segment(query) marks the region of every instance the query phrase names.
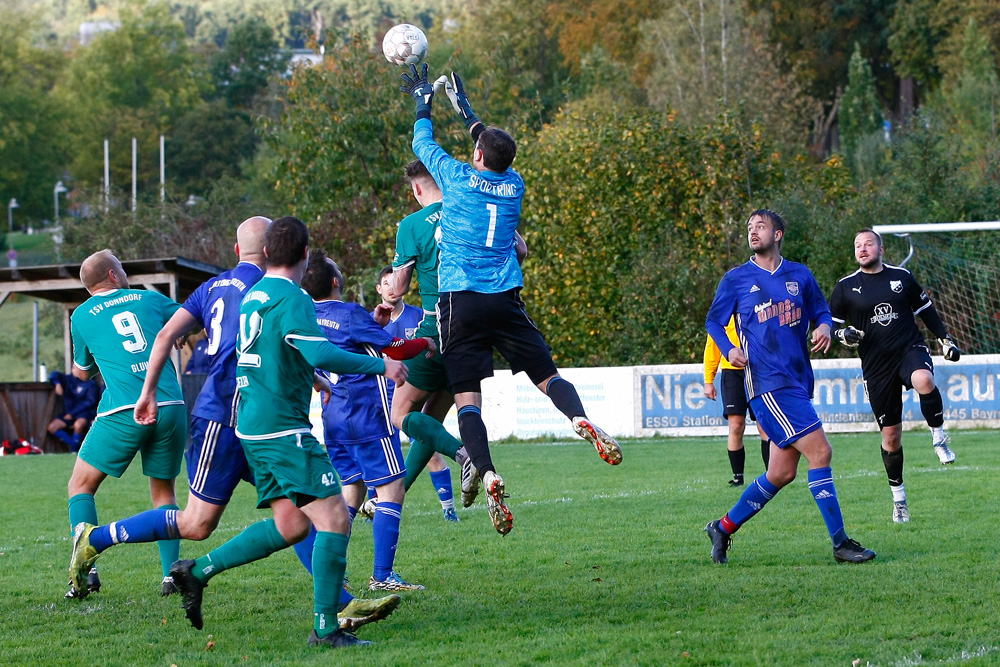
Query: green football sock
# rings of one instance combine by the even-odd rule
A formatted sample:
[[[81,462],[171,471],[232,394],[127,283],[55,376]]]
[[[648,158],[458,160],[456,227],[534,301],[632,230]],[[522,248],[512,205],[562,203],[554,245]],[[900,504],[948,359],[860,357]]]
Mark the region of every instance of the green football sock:
[[[72,534],[74,528],[78,523],[83,522],[98,525],[98,519],[95,500],[94,496],[90,494],[77,494],[68,499],[68,510],[71,533]]]
[[[314,604],[314,628],[318,636],[322,638],[338,629],[337,615],[340,605],[340,599],[346,565],[346,555],[349,536],[331,532],[317,532],[313,552]]]
[[[179,538],[174,540],[161,540],[157,542],[163,575],[163,577],[167,577],[172,563],[179,559],[180,542]],[[167,504],[155,508],[161,510],[179,510],[180,508],[175,504]]]
[[[417,412],[411,412],[403,420],[403,431],[411,440],[410,449],[405,460],[406,472],[404,486],[407,491],[414,481],[424,469],[435,451],[454,460],[458,449],[462,447],[462,442],[450,434],[440,422],[425,414]]]
[[[291,546],[280,534],[273,520],[269,519],[250,525],[236,536],[209,553],[195,560],[191,573],[205,584],[214,576],[225,570],[252,562],[266,557],[275,552]]]

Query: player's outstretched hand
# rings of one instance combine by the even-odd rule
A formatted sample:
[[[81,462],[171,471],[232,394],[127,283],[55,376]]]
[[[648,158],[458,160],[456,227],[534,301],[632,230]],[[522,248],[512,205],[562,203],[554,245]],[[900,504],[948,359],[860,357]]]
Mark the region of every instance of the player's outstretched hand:
[[[830,348],[832,340],[831,336],[830,327],[826,324],[821,324],[813,330],[812,339],[813,345],[811,349],[812,352],[827,352]]]
[[[429,118],[432,98],[434,94],[434,88],[428,81],[428,67],[425,62],[418,71],[416,65],[411,65],[409,72],[404,72],[401,76],[402,82],[401,91],[412,96],[416,105],[416,113],[418,118]]]
[[[739,370],[746,367],[748,360],[743,350],[738,347],[733,347],[730,351],[727,357],[729,363]]]
[[[142,392],[135,406],[133,417],[135,422],[141,425],[151,425],[156,423],[158,411],[158,407],[155,395],[149,395]]]
[[[384,328],[389,322],[391,318],[392,307],[384,304],[378,304],[375,308],[372,314],[374,321],[380,326]]]
[[[864,332],[855,328],[851,325],[834,331],[834,336],[840,343],[846,347],[853,349],[858,347],[864,336]]]
[[[944,338],[938,339],[938,343],[940,344],[944,358],[949,361],[956,362],[961,358],[961,351],[954,342],[949,334]]]
[[[406,366],[403,362],[394,360],[384,356],[385,369],[384,376],[388,379],[393,380],[397,386],[401,386],[406,380],[408,376],[408,370]]]

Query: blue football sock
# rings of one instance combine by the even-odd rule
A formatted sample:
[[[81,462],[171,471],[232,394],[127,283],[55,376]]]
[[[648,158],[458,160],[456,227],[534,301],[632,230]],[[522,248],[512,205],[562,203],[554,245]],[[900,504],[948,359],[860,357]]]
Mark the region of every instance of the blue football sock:
[[[176,515],[178,510],[174,509],[153,509],[120,521],[97,527],[90,535],[90,543],[99,553],[116,544],[129,542],[134,543],[145,543],[163,540],[175,540],[180,537],[177,525]]]
[[[808,473],[809,488],[825,522],[835,548],[844,542],[847,538],[839,502],[833,480],[831,468],[825,466],[824,468],[810,469]]]
[[[309,535],[304,539],[293,546],[295,553],[307,571],[311,576],[313,572],[312,559],[314,545],[317,533],[316,527],[312,525]]]
[[[443,509],[454,509],[454,498],[451,474],[449,467],[439,471],[430,473],[430,478],[434,486],[437,493]]]
[[[379,502],[376,507],[373,524],[374,562],[373,575],[376,580],[383,581],[387,578],[392,570],[399,537],[402,504]]]
[[[729,521],[735,526],[734,530],[750,519],[763,508],[766,503],[780,490],[766,478],[766,474],[762,474],[747,486],[737,502],[727,514]]]

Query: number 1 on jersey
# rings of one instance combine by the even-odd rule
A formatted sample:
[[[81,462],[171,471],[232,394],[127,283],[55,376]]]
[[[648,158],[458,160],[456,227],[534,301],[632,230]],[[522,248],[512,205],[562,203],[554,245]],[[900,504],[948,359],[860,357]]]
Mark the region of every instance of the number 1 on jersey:
[[[486,207],[490,213],[490,221],[485,246],[492,248],[497,221],[497,208],[496,204],[488,203]]]

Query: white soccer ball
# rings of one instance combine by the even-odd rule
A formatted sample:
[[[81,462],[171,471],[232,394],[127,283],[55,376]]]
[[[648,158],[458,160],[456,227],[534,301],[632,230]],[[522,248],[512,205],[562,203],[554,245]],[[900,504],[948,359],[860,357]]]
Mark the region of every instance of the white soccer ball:
[[[428,42],[426,36],[420,28],[411,24],[400,24],[391,28],[385,35],[382,46],[385,58],[391,63],[398,66],[416,65],[422,62],[426,56],[428,48]]]

